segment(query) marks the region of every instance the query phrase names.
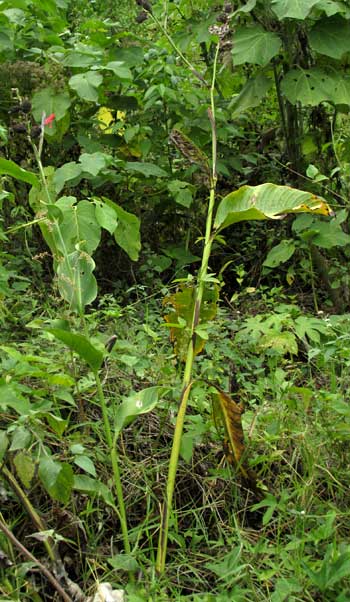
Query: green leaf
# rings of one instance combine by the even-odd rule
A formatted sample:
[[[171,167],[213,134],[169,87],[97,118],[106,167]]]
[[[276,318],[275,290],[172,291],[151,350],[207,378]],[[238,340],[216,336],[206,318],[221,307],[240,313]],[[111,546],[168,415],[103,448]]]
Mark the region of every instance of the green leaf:
[[[85,336],[62,329],[52,328],[46,328],[44,329],[56,338],[67,345],[70,349],[78,354],[90,367],[94,371],[98,371],[102,364],[104,355],[101,351],[91,344],[91,343]]]
[[[35,174],[25,170],[12,161],[0,158],[0,175],[9,175],[21,181],[23,181],[35,187],[40,188],[40,182],[38,178]]]
[[[64,187],[65,183],[78,178],[82,174],[83,170],[82,165],[79,164],[73,161],[65,164],[56,170],[54,176],[53,180],[55,188],[57,194],[59,194]]]
[[[312,49],[321,54],[340,60],[344,54],[350,51],[350,22],[338,16],[330,19],[323,19],[317,22],[309,34],[309,42]]]
[[[266,267],[274,268],[285,262],[289,260],[294,253],[295,249],[295,242],[292,240],[283,240],[283,241],[271,249],[268,254],[263,264]]]
[[[73,489],[86,493],[92,494],[99,495],[103,498],[106,504],[113,505],[114,501],[112,493],[109,487],[104,484],[98,480],[90,477],[86,475],[74,475]]]
[[[114,71],[112,72],[118,77],[123,80],[132,80],[132,74],[130,70],[125,64],[124,62],[120,61],[114,61],[107,63],[107,65],[101,68],[103,69],[108,70]]]
[[[18,475],[21,481],[25,487],[29,488],[35,473],[35,464],[32,457],[29,453],[24,451],[20,451],[14,458],[14,464]]]
[[[281,40],[277,34],[265,31],[260,25],[249,27],[241,27],[237,28],[234,38],[234,42],[232,51],[234,64],[239,65],[246,63],[257,64],[261,66],[265,65],[279,52],[281,45]]]
[[[84,153],[80,156],[79,161],[82,166],[83,171],[88,173],[93,176],[97,176],[100,171],[106,167],[108,162],[109,156],[103,153],[99,152],[95,152],[90,154]]]
[[[75,252],[78,244],[79,250],[92,254],[96,249],[100,241],[101,229],[96,219],[95,208],[94,203],[86,200],[82,200],[77,204],[75,204],[75,197],[63,197],[57,201],[56,205],[61,211],[63,215],[63,220],[59,225],[61,235],[59,238],[54,231],[57,247],[63,254]],[[61,242],[63,237],[64,245]]]
[[[168,175],[166,171],[154,164],[145,162],[134,162],[126,162],[125,167],[126,171],[136,172],[140,173],[146,177],[167,177]]]
[[[235,117],[248,109],[259,105],[262,99],[266,94],[272,85],[272,80],[264,75],[259,73],[255,78],[250,78],[243,87],[239,95],[235,97],[228,107],[232,111],[231,118]]]
[[[99,225],[106,230],[111,234],[114,233],[118,224],[118,219],[116,210],[99,199],[94,199],[95,205],[96,218]]]
[[[152,411],[158,403],[160,391],[164,391],[164,387],[158,386],[153,386],[136,393],[121,403],[117,410],[115,420],[115,432],[120,433],[124,426],[129,423],[138,416]]]
[[[190,184],[186,182],[178,180],[173,180],[168,183],[168,188],[177,203],[188,208],[191,204],[193,199],[191,188],[192,188]]]
[[[87,71],[89,72],[82,73],[72,76],[69,80],[69,85],[72,89],[76,91],[79,97],[83,99],[88,101],[97,102],[98,98],[98,93],[97,88],[101,85],[103,80],[103,76],[95,71]]]
[[[1,430],[0,433],[0,463],[2,463],[4,457],[6,452],[9,445],[9,440],[6,431]]]
[[[303,20],[307,17],[313,7],[317,4],[318,0],[272,0],[271,7],[273,11],[279,19],[289,18],[293,18]]]
[[[9,451],[14,451],[26,449],[30,445],[32,436],[30,431],[23,426],[19,426],[15,428],[13,433],[12,440]]]
[[[122,570],[130,572],[130,571],[135,572],[140,568],[135,558],[130,554],[119,554],[114,556],[107,559],[108,563],[112,566],[112,568],[119,571]]]
[[[96,477],[96,470],[94,464],[91,459],[87,456],[83,455],[79,455],[74,459],[74,463],[79,467],[86,472],[90,474],[94,477]]]
[[[319,221],[313,224],[313,229],[315,232],[312,238],[312,243],[319,247],[326,249],[330,249],[337,246],[345,246],[350,244],[350,236],[343,231],[340,225],[336,224],[332,219],[330,222]]]
[[[72,469],[70,465],[59,462],[50,457],[41,458],[39,465],[39,472],[38,470],[39,477],[44,487],[51,497],[52,498],[65,504],[69,502],[74,478]]]
[[[95,263],[92,258],[84,251],[77,250],[65,256],[58,261],[56,267],[58,287],[61,295],[69,304],[72,310],[77,312],[82,313],[84,307],[94,301],[97,295],[97,283],[93,272],[95,268]]]
[[[102,197],[102,200],[111,208],[115,211],[118,223],[114,232],[114,236],[117,243],[128,255],[133,261],[137,261],[141,247],[140,234],[140,221],[138,217],[126,211],[121,207],[106,197]]]
[[[346,79],[343,74],[334,72],[329,73],[318,68],[314,68],[307,70],[299,69],[291,69],[284,78],[281,85],[282,91],[293,105],[300,101],[304,105],[316,106],[323,101],[333,102],[335,104],[343,104],[350,105],[350,79]]]
[[[273,219],[282,219],[286,214],[291,213],[309,212],[325,215],[330,215],[330,209],[326,202],[321,198],[311,193],[297,190],[287,186],[281,186],[271,183],[267,183],[255,187],[249,186],[244,186],[236,191],[231,193],[222,199],[218,207],[215,222],[215,228],[219,231],[234,223],[242,221]]]
[[[55,119],[58,121],[62,119],[66,114],[71,104],[71,99],[68,92],[59,92],[53,88],[47,87],[35,93],[32,99],[32,112],[35,120],[39,123],[41,123],[43,111],[48,116],[53,113],[55,114]]]

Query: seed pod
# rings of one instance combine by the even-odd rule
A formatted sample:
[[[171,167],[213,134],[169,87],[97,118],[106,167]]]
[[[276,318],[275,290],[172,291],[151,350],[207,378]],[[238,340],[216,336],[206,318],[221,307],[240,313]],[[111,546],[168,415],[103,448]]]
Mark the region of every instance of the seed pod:
[[[37,125],[31,129],[30,135],[32,139],[38,138],[41,134],[41,127]]]
[[[22,112],[27,114],[28,113],[31,111],[32,106],[29,100],[27,99],[25,99],[22,103],[20,108]]]
[[[141,11],[136,17],[136,22],[140,24],[144,22],[144,21],[148,19],[148,15],[146,11]]]
[[[147,11],[151,13],[152,13],[152,7],[149,1],[147,0],[136,0],[136,3]]]
[[[23,123],[16,123],[18,124],[14,124],[12,127],[13,132],[18,133],[27,133],[27,128],[25,124]]]

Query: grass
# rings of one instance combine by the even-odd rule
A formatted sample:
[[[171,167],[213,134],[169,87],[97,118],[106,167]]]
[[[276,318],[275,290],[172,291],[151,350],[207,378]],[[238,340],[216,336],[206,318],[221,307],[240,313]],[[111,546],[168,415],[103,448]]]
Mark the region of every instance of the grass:
[[[175,509],[172,515],[166,574],[159,579],[154,570],[159,524],[159,506],[164,491],[176,409],[176,390],[163,397],[154,411],[141,416],[123,430],[118,446],[132,555],[122,554],[122,536],[107,494],[112,485],[108,454],[103,441],[101,413],[94,384],[87,370],[57,344],[34,329],[21,329],[21,340],[16,343],[16,333],[2,332],[2,384],[11,383],[18,397],[31,400],[34,410],[27,420],[1,397],[1,429],[11,442],[3,461],[21,483],[23,476],[17,462],[21,453],[34,464],[34,475],[24,490],[49,530],[53,530],[56,546],[70,578],[86,593],[92,593],[97,579],[126,589],[130,602],[181,600],[208,602],[220,600],[291,602],[306,601],[344,602],[350,599],[349,489],[348,484],[349,444],[349,409],[346,395],[349,376],[349,351],[346,320],[341,324],[333,317],[329,335],[310,343],[307,357],[303,342],[295,359],[271,346],[260,351],[248,336],[237,347],[237,335],[245,326],[245,316],[220,310],[205,352],[196,359],[195,372],[206,379],[215,379],[226,390],[231,386],[233,397],[246,403],[243,419],[248,461],[258,476],[264,494],[259,497],[247,490],[237,471],[226,463],[220,431],[215,428],[206,385],[199,381],[193,387],[175,489]],[[117,344],[101,374],[110,418],[123,397],[157,383],[176,387],[179,370],[162,324],[159,302],[150,300],[123,308],[107,299],[89,315],[88,328],[101,342],[116,331]],[[36,571],[1,534],[0,593],[4,600],[52,601],[53,591]],[[71,465],[74,472],[101,484],[95,491],[74,489],[66,503],[51,499],[36,473],[38,460],[43,450],[59,461]],[[36,530],[5,479],[1,480],[2,519],[38,559],[45,560],[44,546],[32,535]],[[91,461],[77,466],[74,444],[84,446],[80,454]],[[256,311],[253,306],[245,311],[251,317]],[[294,327],[286,316],[287,328]]]

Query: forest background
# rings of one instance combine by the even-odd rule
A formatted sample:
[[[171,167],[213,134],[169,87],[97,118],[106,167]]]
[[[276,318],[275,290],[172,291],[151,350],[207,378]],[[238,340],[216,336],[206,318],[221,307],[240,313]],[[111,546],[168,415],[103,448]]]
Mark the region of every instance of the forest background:
[[[0,590],[3,601],[95,600],[164,601],[350,601],[349,484],[349,434],[350,320],[349,307],[350,65],[350,8],[347,1],[325,0],[172,1],[2,0],[0,4],[0,321]]]

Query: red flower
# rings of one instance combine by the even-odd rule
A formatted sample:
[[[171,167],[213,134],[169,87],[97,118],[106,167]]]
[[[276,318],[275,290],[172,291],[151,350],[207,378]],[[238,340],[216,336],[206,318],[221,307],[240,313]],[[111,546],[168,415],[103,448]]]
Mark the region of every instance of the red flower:
[[[44,126],[48,125],[49,128],[52,128],[52,123],[56,117],[54,113],[52,113],[46,118],[45,119],[43,124]]]

